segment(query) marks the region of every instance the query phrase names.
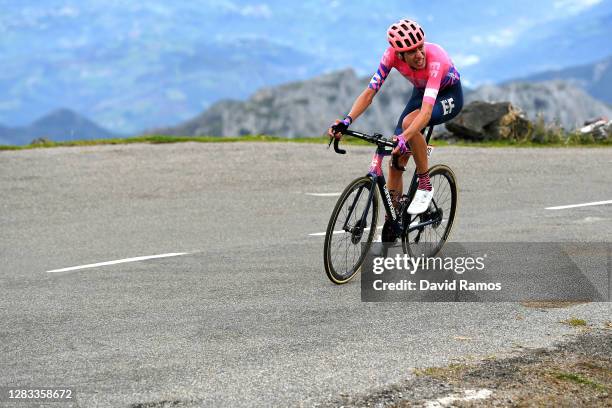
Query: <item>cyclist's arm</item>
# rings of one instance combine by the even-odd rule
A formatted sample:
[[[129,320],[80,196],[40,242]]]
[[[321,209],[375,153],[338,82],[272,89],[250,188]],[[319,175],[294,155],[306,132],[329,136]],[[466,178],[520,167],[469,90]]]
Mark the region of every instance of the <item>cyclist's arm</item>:
[[[357,119],[369,106],[372,102],[374,97],[376,94],[376,90],[372,89],[368,87],[357,97],[348,115],[352,118],[353,121]]]
[[[377,71],[372,77],[368,86],[356,99],[348,115],[353,121],[365,111],[372,102],[374,97],[383,84],[393,66],[393,62],[392,58],[395,54],[389,48],[383,55]]]

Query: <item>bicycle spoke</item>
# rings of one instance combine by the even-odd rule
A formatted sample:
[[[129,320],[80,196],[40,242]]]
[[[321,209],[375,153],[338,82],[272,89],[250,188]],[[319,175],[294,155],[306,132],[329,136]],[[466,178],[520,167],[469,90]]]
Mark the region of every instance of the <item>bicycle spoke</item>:
[[[413,223],[419,224],[425,222],[430,222],[430,224],[408,234],[404,239],[407,245],[406,249],[414,256],[426,255],[431,256],[436,253],[444,243],[454,215],[455,198],[456,192],[454,185],[454,181],[449,174],[447,170],[439,169],[438,172],[432,172],[431,178],[432,186],[434,187],[433,210],[428,210],[422,215],[415,217]]]

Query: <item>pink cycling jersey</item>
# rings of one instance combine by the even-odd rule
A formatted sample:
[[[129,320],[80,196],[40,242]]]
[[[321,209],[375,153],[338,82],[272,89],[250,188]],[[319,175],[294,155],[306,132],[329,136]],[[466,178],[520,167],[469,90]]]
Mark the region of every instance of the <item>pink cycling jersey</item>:
[[[458,82],[460,77],[450,58],[443,48],[436,44],[425,42],[424,46],[426,59],[426,67],[419,70],[414,70],[405,62],[400,59],[393,48],[389,47],[383,55],[378,69],[370,81],[369,88],[378,91],[384,82],[392,68],[396,69],[418,89],[424,89],[423,102],[433,105],[437,96],[439,90],[446,88]]]

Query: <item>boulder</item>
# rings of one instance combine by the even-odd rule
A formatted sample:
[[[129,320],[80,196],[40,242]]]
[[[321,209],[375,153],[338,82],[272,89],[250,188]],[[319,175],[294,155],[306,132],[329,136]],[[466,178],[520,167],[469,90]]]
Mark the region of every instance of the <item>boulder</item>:
[[[40,137],[33,139],[30,143],[30,145],[43,145],[47,144],[52,143],[52,140],[50,138],[46,137]]]
[[[492,103],[480,101],[474,101],[463,108],[460,114],[455,118],[445,124],[446,128],[458,138],[477,141],[488,140],[514,140],[519,141],[529,139],[534,126],[526,119],[521,111],[508,102],[504,102]]]

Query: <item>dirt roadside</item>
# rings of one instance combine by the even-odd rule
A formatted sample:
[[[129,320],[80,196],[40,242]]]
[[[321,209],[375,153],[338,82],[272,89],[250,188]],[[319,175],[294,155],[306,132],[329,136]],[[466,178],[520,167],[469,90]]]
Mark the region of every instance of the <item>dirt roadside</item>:
[[[462,363],[436,368],[414,369],[412,378],[400,384],[369,395],[352,396],[344,395],[321,406],[366,407],[425,407],[429,408],[450,407],[612,407],[612,324],[608,323],[607,327],[584,330],[570,341],[558,344],[554,348],[529,350],[518,355],[501,359],[492,358],[476,363]]]

